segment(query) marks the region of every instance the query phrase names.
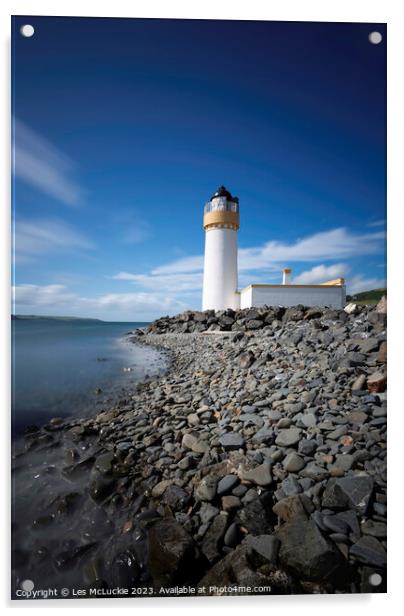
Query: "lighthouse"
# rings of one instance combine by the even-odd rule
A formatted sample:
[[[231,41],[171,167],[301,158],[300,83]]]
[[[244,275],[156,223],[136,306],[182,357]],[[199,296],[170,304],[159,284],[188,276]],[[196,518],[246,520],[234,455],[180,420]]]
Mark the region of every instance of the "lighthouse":
[[[205,205],[204,212],[205,247],[202,309],[223,310],[229,308],[236,309],[240,308],[240,296],[237,290],[238,279],[237,268],[237,234],[239,227],[239,200],[230,193],[224,186],[220,186],[210,199]]]
[[[238,291],[237,235],[239,227],[239,199],[233,196],[224,186],[220,186],[205,205],[204,214],[205,246],[202,309],[219,311],[229,309],[235,310],[266,306],[279,306],[288,307],[300,304],[314,307],[326,306],[340,309],[344,307],[346,299],[345,281],[342,277],[317,284],[294,284],[291,279],[292,270],[288,266],[283,269],[282,284],[271,284],[253,283]]]

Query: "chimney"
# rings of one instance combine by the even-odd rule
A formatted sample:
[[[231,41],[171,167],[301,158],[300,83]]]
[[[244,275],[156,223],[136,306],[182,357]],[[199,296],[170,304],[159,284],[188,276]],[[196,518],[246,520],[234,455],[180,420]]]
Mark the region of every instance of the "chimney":
[[[284,268],[283,271],[283,278],[282,283],[283,285],[287,285],[291,284],[291,276],[292,270],[289,268]]]

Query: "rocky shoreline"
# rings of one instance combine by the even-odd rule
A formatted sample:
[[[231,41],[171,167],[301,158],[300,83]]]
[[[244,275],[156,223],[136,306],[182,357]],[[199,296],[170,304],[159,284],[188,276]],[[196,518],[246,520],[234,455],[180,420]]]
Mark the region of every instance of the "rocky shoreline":
[[[190,312],[157,320],[145,331],[135,332],[131,341],[160,348],[170,356],[171,366],[165,375],[140,384],[115,406],[87,419],[55,419],[42,428],[27,431],[24,448],[15,455],[16,527],[14,533],[14,582],[16,587],[34,571],[59,587],[73,585],[105,591],[119,587],[131,589],[130,596],[185,594],[244,594],[245,587],[255,588],[255,594],[384,592],[386,585],[386,366],[386,301],[375,307],[348,306],[345,311],[301,307],[198,313]],[[39,516],[19,522],[34,485],[38,486],[29,510]]]

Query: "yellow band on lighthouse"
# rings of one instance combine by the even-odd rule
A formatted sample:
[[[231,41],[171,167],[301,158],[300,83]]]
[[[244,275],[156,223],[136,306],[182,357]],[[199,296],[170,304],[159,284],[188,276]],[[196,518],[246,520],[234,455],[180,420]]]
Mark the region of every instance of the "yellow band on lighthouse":
[[[239,213],[231,211],[212,211],[204,214],[204,229],[207,230],[212,226],[216,227],[222,225],[233,228],[238,231],[239,227]]]

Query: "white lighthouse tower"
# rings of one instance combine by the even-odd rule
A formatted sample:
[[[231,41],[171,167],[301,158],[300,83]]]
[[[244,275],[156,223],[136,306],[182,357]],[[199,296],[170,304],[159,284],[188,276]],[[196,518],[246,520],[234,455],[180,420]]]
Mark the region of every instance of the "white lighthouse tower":
[[[204,211],[205,246],[202,310],[208,309],[221,310],[229,308],[238,309],[240,305],[240,296],[237,290],[238,279],[237,268],[237,232],[239,228],[239,201],[237,197],[233,197],[222,185],[206,204]]]

